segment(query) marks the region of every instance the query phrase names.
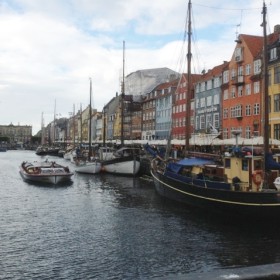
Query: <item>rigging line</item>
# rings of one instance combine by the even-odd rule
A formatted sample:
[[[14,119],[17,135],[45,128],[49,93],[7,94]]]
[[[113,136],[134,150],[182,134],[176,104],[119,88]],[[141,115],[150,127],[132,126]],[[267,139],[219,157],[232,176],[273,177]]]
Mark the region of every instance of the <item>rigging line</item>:
[[[202,4],[195,3],[197,4],[192,4],[194,5],[208,8],[212,9],[223,10],[235,10],[233,11],[240,10],[257,10],[261,9],[261,7],[257,8],[241,8],[243,9],[239,8],[231,8],[215,7]]]

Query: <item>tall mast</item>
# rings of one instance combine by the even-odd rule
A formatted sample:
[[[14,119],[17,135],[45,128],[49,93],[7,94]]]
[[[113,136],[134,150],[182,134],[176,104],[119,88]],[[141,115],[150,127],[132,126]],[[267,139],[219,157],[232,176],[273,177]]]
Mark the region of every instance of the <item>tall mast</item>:
[[[188,7],[188,44],[187,63],[187,84],[186,103],[186,111],[185,130],[185,152],[187,153],[189,150],[189,146],[190,128],[190,112],[191,108],[190,104],[191,96],[191,81],[192,83],[191,76],[191,56],[192,58],[191,49],[191,0],[189,0]]]
[[[90,78],[89,77],[90,81],[90,96],[89,111],[89,147],[88,160],[90,160],[91,156],[91,137],[92,139],[91,132],[91,125],[92,109],[92,99],[91,101],[92,97],[92,79]]]
[[[266,184],[267,180],[265,171],[267,170],[266,156],[268,155],[269,151],[269,137],[270,139],[269,130],[269,106],[268,85],[268,73],[267,66],[268,68],[267,48],[267,44],[266,17],[267,9],[264,1],[263,4],[263,8],[262,12],[263,16],[263,24],[262,22],[263,30],[263,82],[263,101],[264,117],[263,128],[264,150],[264,164],[263,168],[264,174],[264,180]]]
[[[125,77],[124,78],[125,74],[125,41],[123,41],[123,69],[122,78],[122,82],[121,91],[122,89],[121,96],[121,146],[124,146],[124,105],[125,87],[125,81],[124,83]]]
[[[80,103],[80,144],[82,144],[82,122],[83,124],[82,115],[82,103]]]
[[[55,98],[54,111],[54,123],[53,138],[53,143],[51,144],[55,144],[55,139],[56,135],[55,131],[56,127],[56,100]]]

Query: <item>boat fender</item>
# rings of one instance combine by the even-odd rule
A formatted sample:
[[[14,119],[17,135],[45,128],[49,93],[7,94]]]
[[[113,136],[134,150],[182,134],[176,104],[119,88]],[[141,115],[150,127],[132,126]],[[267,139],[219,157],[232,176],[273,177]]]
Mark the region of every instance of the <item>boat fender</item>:
[[[253,181],[256,185],[260,185],[262,181],[263,177],[263,172],[260,170],[256,170],[258,171],[254,171],[253,174]]]

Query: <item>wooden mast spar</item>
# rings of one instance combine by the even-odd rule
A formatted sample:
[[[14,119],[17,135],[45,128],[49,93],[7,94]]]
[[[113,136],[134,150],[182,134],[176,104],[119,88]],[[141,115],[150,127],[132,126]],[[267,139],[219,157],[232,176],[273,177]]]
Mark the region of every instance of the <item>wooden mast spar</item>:
[[[263,16],[263,22],[261,26],[263,27],[263,80],[263,108],[264,110],[263,127],[264,151],[264,163],[263,167],[264,181],[264,186],[268,185],[267,184],[268,179],[266,174],[266,170],[268,170],[266,160],[266,156],[268,155],[269,151],[269,106],[268,85],[268,73],[267,69],[268,65],[267,59],[268,61],[267,54],[267,43],[266,18],[267,10],[265,2],[263,2],[263,8],[262,12]]]
[[[93,79],[89,78],[90,82],[90,95],[89,112],[89,145],[88,160],[90,161],[92,153],[91,148],[91,141],[92,136],[91,131],[92,127],[91,123],[92,113],[92,80]]]
[[[188,44],[187,63],[187,78],[188,76],[187,83],[186,103],[186,111],[185,130],[185,154],[187,155],[189,149],[190,143],[189,145],[190,131],[190,114],[191,106],[190,102],[191,98],[191,85],[192,81],[191,76],[191,60],[192,56],[191,51],[191,6],[191,0],[189,0],[188,7]]]

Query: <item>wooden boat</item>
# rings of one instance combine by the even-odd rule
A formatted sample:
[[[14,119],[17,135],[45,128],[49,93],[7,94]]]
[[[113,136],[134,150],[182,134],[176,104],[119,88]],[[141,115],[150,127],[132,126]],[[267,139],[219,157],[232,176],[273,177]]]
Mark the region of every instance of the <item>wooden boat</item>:
[[[102,171],[104,172],[122,175],[129,175],[134,176],[138,174],[140,170],[140,149],[131,147],[122,147],[114,153],[113,159],[101,161],[102,163]]]
[[[207,159],[202,159],[202,155],[189,154],[189,157],[179,161],[172,160],[163,160],[160,156],[156,156],[153,160],[151,166],[151,174],[153,178],[156,190],[159,194],[167,198],[187,204],[192,206],[201,207],[209,211],[217,211],[229,216],[236,215],[239,217],[264,218],[279,217],[280,213],[280,190],[275,187],[280,181],[278,178],[273,182],[280,170],[280,164],[275,161],[273,155],[269,152],[268,145],[268,140],[269,134],[267,130],[264,134],[264,149],[261,155],[250,154],[249,152],[243,153],[241,149],[236,145],[231,153],[225,153],[219,163],[212,154],[207,154]],[[268,130],[268,108],[264,105],[265,122],[264,127]],[[267,51],[265,41],[264,43],[264,70],[267,69],[266,55]],[[263,24],[265,30],[266,22],[266,8],[264,3],[263,13],[264,17]],[[265,86],[265,104],[267,104],[268,90]],[[236,132],[236,144],[238,141],[238,132]],[[263,81],[265,85],[268,85],[267,81]],[[266,38],[266,30],[263,37]],[[266,80],[268,75],[264,74]]]
[[[24,180],[29,181],[37,182],[40,183],[44,183],[57,184],[70,181],[73,174],[74,173],[69,170],[69,168],[56,163],[57,162],[49,162],[48,160],[41,162],[30,162],[24,161],[20,166],[20,174]]]
[[[90,92],[89,113],[89,149],[87,155],[87,157],[81,156],[76,151],[76,156],[73,161],[74,161],[75,169],[76,172],[81,173],[95,174],[100,173],[101,169],[102,166],[100,161],[92,156],[91,129],[92,107],[91,109],[92,85],[92,81],[90,77]]]
[[[121,112],[121,148],[116,151],[113,155],[113,159],[103,160],[102,163],[102,171],[109,173],[124,175],[134,176],[138,174],[140,170],[140,149],[132,147],[128,147],[124,146],[124,98],[125,94],[124,69],[125,69],[124,64],[124,54],[123,56],[123,79],[122,83]],[[125,42],[123,42],[123,54],[125,47]]]

